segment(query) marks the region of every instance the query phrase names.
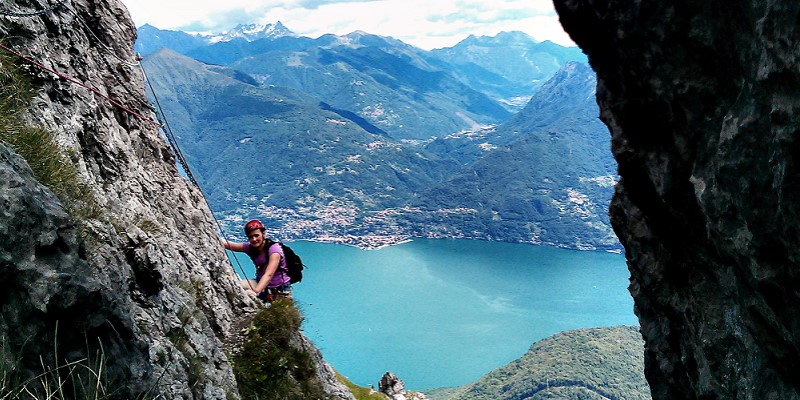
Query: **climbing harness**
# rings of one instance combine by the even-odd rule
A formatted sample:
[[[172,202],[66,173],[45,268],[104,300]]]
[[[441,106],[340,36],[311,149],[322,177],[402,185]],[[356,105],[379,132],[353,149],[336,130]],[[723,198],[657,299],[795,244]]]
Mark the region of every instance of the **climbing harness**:
[[[289,284],[285,284],[274,288],[268,288],[258,295],[258,298],[263,301],[271,303],[278,299],[285,298],[292,299],[292,286]]]

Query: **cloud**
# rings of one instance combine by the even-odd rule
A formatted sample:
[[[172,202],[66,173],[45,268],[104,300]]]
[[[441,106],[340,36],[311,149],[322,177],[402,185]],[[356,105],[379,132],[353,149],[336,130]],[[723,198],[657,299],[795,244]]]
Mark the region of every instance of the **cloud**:
[[[332,4],[362,3],[367,2],[380,1],[382,0],[299,0],[296,4],[302,8],[311,9],[318,9],[320,6]]]
[[[228,30],[245,21],[247,21],[251,14],[252,13],[243,8],[236,8],[215,14],[212,18],[206,18],[188,23],[179,27],[182,30],[193,32],[218,32]]]
[[[122,0],[130,10],[138,26],[147,23],[162,29],[175,29],[198,32],[223,32],[243,23],[273,23],[280,21],[295,33],[313,38],[329,33],[342,35],[358,30],[379,35],[392,37],[425,49],[452,46],[471,34],[492,36],[502,31],[518,30],[527,33],[539,41],[550,40],[563,45],[573,45],[561,27],[550,0],[302,0]]]
[[[446,13],[430,13],[427,17],[431,22],[446,23],[485,24],[495,24],[510,21],[516,21],[540,16],[555,17],[556,13],[549,1],[529,1],[525,2],[515,1],[504,1],[502,7],[495,7],[492,3],[469,1],[458,1],[454,3],[456,7],[448,9]]]

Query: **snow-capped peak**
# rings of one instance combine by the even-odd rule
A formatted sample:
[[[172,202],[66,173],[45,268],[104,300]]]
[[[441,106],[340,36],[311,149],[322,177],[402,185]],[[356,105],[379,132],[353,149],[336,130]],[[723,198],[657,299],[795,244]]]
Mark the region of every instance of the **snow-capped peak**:
[[[288,29],[279,21],[275,24],[240,24],[229,31],[219,34],[209,36],[208,40],[212,43],[230,41],[237,38],[242,38],[250,42],[265,38],[270,38],[272,39],[284,36],[295,36],[295,34]]]

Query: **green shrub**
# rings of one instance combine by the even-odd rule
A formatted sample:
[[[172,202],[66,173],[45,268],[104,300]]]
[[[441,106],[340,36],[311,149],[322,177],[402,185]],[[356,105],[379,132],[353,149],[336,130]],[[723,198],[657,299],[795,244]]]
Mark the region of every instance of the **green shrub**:
[[[233,367],[240,393],[243,399],[276,400],[300,400],[323,399],[327,398],[316,375],[316,368],[310,353],[299,346],[299,329],[303,318],[291,299],[279,299],[272,303],[270,307],[260,312],[255,316],[251,327],[247,330],[244,343],[238,354],[232,357]]]

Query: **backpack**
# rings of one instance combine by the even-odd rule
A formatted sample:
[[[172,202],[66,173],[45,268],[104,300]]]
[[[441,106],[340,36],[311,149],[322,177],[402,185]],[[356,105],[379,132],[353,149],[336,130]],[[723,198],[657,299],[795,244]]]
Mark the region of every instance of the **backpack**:
[[[303,276],[302,272],[305,267],[300,257],[288,246],[280,242],[277,242],[281,247],[284,254],[287,270],[290,280],[290,284],[298,283],[302,280]],[[274,242],[270,240],[267,247],[271,246]]]

